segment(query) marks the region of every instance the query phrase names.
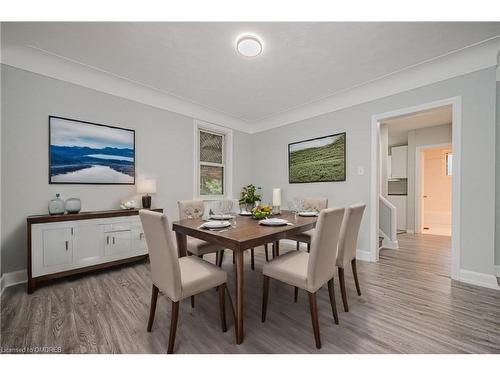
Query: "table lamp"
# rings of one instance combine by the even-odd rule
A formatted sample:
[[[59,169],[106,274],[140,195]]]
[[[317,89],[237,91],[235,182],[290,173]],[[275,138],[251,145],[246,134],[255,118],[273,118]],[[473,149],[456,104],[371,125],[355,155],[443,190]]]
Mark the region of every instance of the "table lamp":
[[[146,194],[142,196],[142,206],[147,209],[151,208],[151,196],[148,194],[152,194],[156,193],[156,181],[153,179],[143,179],[145,180],[140,180],[137,184],[137,192],[140,194]]]

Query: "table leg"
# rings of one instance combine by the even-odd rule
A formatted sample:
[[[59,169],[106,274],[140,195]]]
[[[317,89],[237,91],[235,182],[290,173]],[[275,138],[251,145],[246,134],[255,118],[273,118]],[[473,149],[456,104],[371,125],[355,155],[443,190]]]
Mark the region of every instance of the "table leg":
[[[183,257],[186,256],[187,250],[187,236],[178,232],[176,232],[177,245],[178,249],[178,255],[179,257]]]
[[[274,246],[275,252],[275,256],[278,257],[279,257],[280,253],[279,255],[279,240],[277,241],[275,241]]]
[[[244,251],[234,251],[236,264],[236,325],[235,329],[236,337],[236,343],[240,345],[243,341],[244,336],[243,319],[243,300],[244,278]]]

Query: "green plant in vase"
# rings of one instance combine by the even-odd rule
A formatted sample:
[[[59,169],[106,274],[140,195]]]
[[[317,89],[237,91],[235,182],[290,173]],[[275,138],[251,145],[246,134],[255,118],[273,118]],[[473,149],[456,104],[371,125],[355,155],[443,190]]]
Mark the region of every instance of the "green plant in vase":
[[[261,189],[260,187],[256,188],[253,184],[251,184],[244,187],[243,188],[240,195],[239,204],[241,205],[245,205],[246,209],[247,212],[251,212],[254,207],[256,202],[260,202],[261,200],[261,194],[258,193]]]

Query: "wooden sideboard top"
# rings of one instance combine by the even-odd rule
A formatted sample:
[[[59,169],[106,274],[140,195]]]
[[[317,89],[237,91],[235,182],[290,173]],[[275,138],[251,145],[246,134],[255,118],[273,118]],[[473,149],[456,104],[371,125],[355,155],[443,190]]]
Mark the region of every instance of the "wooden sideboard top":
[[[140,209],[118,209],[116,210],[110,210],[94,211],[82,212],[75,214],[67,214],[51,215],[47,214],[43,215],[33,215],[27,217],[27,223],[30,224],[42,223],[57,222],[65,221],[84,220],[113,217],[130,216],[138,215]],[[150,210],[158,212],[163,212],[163,209],[159,208]]]

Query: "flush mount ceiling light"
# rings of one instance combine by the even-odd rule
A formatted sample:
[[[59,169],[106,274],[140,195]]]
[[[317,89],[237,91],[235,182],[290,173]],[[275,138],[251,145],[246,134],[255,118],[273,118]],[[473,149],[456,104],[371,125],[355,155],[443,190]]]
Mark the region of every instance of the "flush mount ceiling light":
[[[262,51],[262,44],[261,39],[254,35],[247,35],[249,34],[241,36],[237,39],[236,47],[238,52],[242,55],[246,57],[254,57],[259,55]]]

